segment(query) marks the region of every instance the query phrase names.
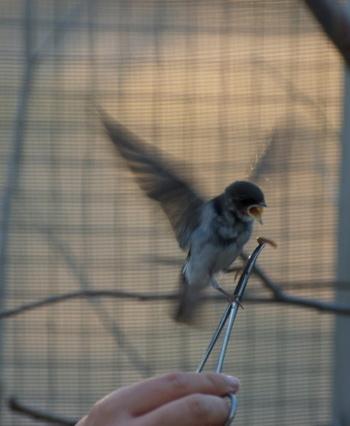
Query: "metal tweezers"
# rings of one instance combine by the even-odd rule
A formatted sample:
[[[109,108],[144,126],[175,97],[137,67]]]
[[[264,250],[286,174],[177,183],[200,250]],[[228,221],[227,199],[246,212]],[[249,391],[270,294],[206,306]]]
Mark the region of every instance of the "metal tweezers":
[[[221,350],[219,356],[216,369],[217,374],[221,372],[229,341],[232,329],[237,313],[239,307],[249,278],[255,263],[259,255],[267,243],[263,239],[258,238],[258,245],[247,261],[244,267],[231,301],[228,304],[220,322],[198,367],[195,372],[201,372],[203,369],[217,341],[220,334],[228,319],[228,323]],[[225,426],[228,426],[232,423],[236,413],[237,403],[236,396],[232,394],[224,396],[230,398],[231,402],[230,411]]]

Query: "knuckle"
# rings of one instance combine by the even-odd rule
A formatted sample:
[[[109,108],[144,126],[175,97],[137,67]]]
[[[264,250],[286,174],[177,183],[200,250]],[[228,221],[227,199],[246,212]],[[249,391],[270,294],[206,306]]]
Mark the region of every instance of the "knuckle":
[[[188,384],[186,379],[185,376],[180,373],[173,373],[166,376],[166,381],[168,382],[168,386],[175,392],[180,392],[182,391],[186,388]]]
[[[191,414],[194,418],[199,419],[204,421],[208,416],[209,414],[209,408],[205,401],[203,395],[196,394],[191,396],[188,399],[188,407]]]

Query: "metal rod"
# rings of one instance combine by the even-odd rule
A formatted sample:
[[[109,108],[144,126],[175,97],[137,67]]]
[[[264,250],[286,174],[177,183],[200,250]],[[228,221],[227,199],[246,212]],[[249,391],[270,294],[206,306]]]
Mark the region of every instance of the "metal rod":
[[[225,426],[230,426],[235,416],[237,408],[237,399],[235,395],[233,394],[226,395],[230,398],[231,402],[231,404],[229,414],[225,424]]]
[[[221,351],[220,352],[216,370],[217,373],[221,373],[224,360],[227,348],[231,333],[235,318],[236,318],[237,313],[239,305],[237,301],[235,301],[230,304],[230,311],[229,320],[224,339]]]
[[[203,356],[201,361],[199,365],[196,370],[196,372],[201,372],[206,362],[209,357],[212,350],[215,345],[218,338],[225,324],[230,313],[231,308],[231,304],[230,302],[227,306],[223,316],[212,338],[204,355]]]
[[[257,259],[260,253],[266,245],[265,241],[261,243],[259,241],[259,244],[254,251],[250,257],[249,257],[241,276],[234,293],[234,297],[235,296],[237,301],[240,302],[243,295],[250,275]]]
[[[220,334],[224,327],[227,320],[229,320],[225,334],[216,369],[217,374],[221,372],[233,326],[247,283],[255,263],[259,255],[267,243],[258,238],[258,245],[247,261],[236,288],[233,296],[234,300],[228,304],[221,320],[197,369],[196,372],[201,372],[203,369],[217,341]],[[228,417],[224,426],[229,426],[232,422],[235,416],[237,407],[237,400],[235,395],[230,394],[225,396],[230,397],[231,405]]]
[[[202,358],[195,372],[201,372],[203,369],[210,355],[225,324],[231,313],[234,304],[235,307],[234,310],[235,310],[233,322],[237,313],[237,310],[245,289],[251,272],[256,261],[258,256],[264,247],[265,247],[266,243],[259,243],[258,247],[257,247],[249,258],[245,266],[239,281],[236,287],[234,294],[235,300],[227,305],[226,309],[220,322],[209,344],[207,349]],[[226,351],[227,347],[227,343],[225,348],[223,348],[221,352]],[[231,333],[233,323],[229,330]],[[220,353],[220,358],[225,355]]]

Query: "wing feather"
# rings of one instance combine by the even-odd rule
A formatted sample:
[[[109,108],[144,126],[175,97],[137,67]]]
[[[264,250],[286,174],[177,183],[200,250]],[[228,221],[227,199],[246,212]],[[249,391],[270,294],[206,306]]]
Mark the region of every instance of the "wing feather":
[[[116,147],[118,152],[125,161],[130,170],[134,173],[136,180],[139,185],[146,193],[148,197],[160,203],[172,226],[181,249],[185,250],[189,245],[191,236],[194,230],[198,227],[200,222],[202,209],[206,201],[196,193],[186,181],[180,178],[172,171],[170,166],[163,158],[162,152],[158,148],[143,141],[118,122],[112,121],[106,113],[101,112],[101,119],[111,140]]]

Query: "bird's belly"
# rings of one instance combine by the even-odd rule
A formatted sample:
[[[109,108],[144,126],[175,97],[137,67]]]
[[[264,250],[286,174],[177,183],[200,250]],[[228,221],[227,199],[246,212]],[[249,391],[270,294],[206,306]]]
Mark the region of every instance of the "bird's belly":
[[[185,265],[184,270],[186,281],[191,285],[201,287],[207,286],[210,282],[210,277],[221,271],[228,269],[240,253],[244,245],[248,241],[250,234],[250,229],[247,229],[239,234],[237,238],[230,243],[226,244],[220,244],[215,239],[209,238],[206,233],[200,231],[196,233],[191,246],[191,254]]]
[[[236,244],[232,244],[225,247],[220,247],[211,244],[207,244],[201,247],[201,250],[191,252],[191,256],[185,266],[185,275],[189,284],[200,287],[204,287],[208,285],[210,281],[210,276],[211,276],[223,270],[228,269],[239,253]]]
[[[237,257],[240,251],[240,250],[237,249],[237,245],[235,243],[224,248],[221,248],[221,250],[218,250],[212,258],[210,264],[211,262],[211,272],[214,274],[220,271],[222,271],[229,268],[230,266],[234,261]]]

